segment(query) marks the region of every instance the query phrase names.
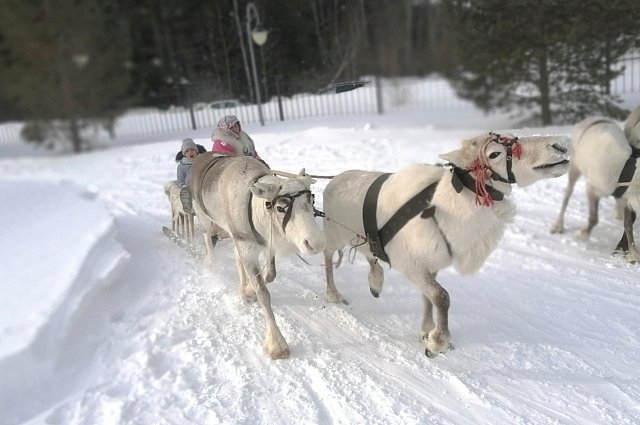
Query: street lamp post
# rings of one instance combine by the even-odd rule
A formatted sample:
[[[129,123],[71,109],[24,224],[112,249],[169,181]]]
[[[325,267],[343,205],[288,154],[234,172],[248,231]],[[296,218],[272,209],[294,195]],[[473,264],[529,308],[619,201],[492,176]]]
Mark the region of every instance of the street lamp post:
[[[259,15],[257,9],[254,4],[250,2],[247,4],[246,11],[246,29],[253,76],[259,117],[261,125],[264,126],[264,120],[261,102],[260,88],[255,59],[253,44],[254,42],[259,46],[263,45],[267,42],[268,31],[261,29],[261,24]],[[252,23],[256,24],[252,29]]]

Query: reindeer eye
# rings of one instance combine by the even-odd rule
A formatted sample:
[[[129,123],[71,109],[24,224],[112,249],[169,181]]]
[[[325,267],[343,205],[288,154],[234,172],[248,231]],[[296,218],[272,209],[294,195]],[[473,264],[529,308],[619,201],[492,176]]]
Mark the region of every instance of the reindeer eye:
[[[284,213],[290,206],[292,201],[288,198],[283,196],[284,197],[279,197],[275,203],[275,208],[277,212]]]
[[[494,159],[498,157],[499,155],[500,157],[501,152],[494,152],[489,155],[489,159]]]

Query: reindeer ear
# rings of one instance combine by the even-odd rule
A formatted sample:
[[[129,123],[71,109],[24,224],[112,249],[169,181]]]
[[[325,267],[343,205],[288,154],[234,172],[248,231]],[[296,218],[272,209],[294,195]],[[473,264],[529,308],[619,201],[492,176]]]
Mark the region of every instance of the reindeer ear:
[[[466,165],[467,160],[462,149],[458,149],[453,151],[439,155],[440,158],[455,165],[462,166]]]
[[[274,198],[279,193],[281,189],[281,185],[277,184],[261,183],[257,182],[250,187],[250,189],[254,196],[261,198],[270,200]]]
[[[305,169],[306,168],[302,168],[298,174],[298,177],[303,177],[307,175]]]
[[[317,182],[317,180],[312,178],[308,175],[305,174],[305,175],[297,177],[299,178],[308,186]]]

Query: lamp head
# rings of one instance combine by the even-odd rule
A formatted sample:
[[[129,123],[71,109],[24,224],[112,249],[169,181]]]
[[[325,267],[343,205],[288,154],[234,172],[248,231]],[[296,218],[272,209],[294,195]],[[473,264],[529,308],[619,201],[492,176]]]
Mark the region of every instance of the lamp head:
[[[251,33],[253,41],[259,46],[263,46],[266,43],[269,31],[261,28],[255,28]]]

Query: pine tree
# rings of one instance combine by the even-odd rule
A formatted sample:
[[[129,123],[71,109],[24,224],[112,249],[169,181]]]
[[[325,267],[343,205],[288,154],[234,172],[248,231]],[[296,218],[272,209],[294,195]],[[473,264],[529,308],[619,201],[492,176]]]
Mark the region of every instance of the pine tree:
[[[129,75],[126,66],[129,55],[129,45],[126,31],[122,31],[122,23],[108,1],[45,0],[41,1],[3,0],[3,10],[0,16],[0,31],[2,36],[5,60],[1,72],[3,93],[19,105],[27,118],[37,119],[36,139],[43,139],[55,129],[60,130],[71,141],[73,150],[79,152],[87,147],[87,141],[82,138],[82,130],[88,126],[98,123],[109,125],[124,108],[129,84]]]
[[[634,0],[541,0],[534,2],[523,0],[443,0],[451,31],[455,34],[457,51],[462,67],[453,78],[459,95],[472,101],[486,110],[528,110],[538,108],[541,122],[544,126],[555,122],[574,122],[591,114],[603,114],[623,119],[625,112],[617,106],[619,99],[608,91],[609,82],[620,73],[611,67],[616,59],[629,50],[639,33],[634,14]]]

